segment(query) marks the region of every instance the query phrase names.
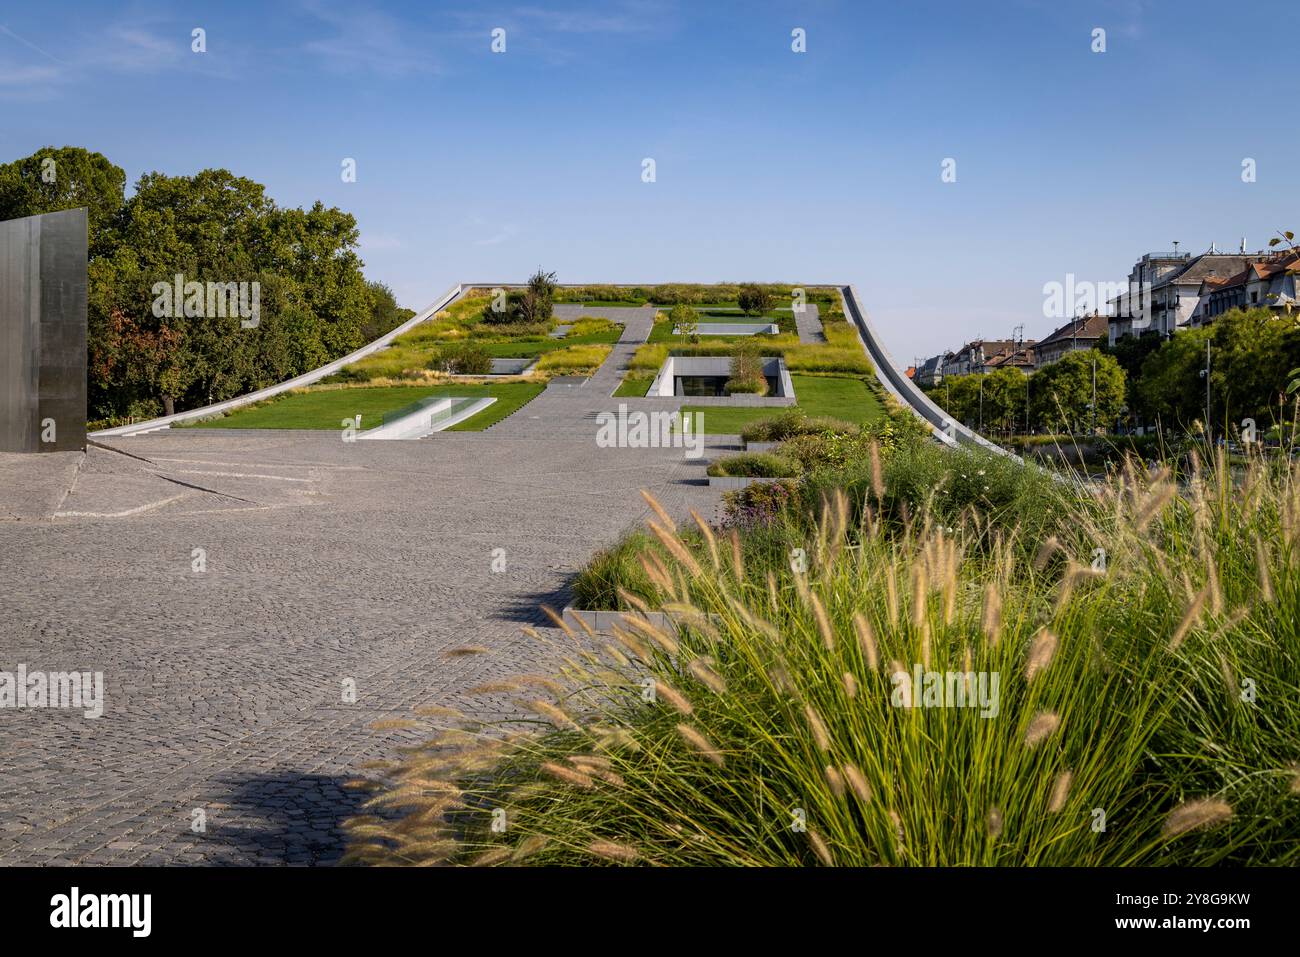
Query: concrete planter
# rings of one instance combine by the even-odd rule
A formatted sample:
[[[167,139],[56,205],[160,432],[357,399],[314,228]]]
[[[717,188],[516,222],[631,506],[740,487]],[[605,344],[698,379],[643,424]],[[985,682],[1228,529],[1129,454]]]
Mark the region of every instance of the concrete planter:
[[[676,356],[671,355],[665,360],[646,396],[685,398],[690,401],[711,400],[732,405],[793,404],[795,397],[792,381],[782,356],[762,358],[764,376],[777,382],[774,391],[764,396],[749,393],[724,396],[681,396],[677,394],[678,378],[683,377],[697,377],[701,376],[725,379],[730,375],[731,358],[727,357]]]
[[[724,490],[733,490],[742,489],[752,484],[770,483],[793,480],[789,478],[765,477],[724,477],[708,476],[709,487]]]
[[[669,616],[662,612],[652,611],[644,613],[626,612],[607,610],[580,610],[567,605],[562,612],[562,619],[574,629],[581,630],[579,619],[583,620],[595,633],[610,634],[614,625],[629,631],[629,627],[623,620],[626,615],[636,615],[643,614],[645,619],[654,626],[670,632],[675,632],[675,627]],[[718,615],[710,614],[706,616],[712,621],[718,621]]]

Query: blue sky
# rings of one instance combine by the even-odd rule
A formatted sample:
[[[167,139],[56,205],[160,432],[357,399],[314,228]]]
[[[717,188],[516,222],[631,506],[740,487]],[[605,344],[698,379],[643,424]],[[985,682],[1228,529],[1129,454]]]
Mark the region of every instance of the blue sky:
[[[851,281],[901,363],[980,336],[1005,337],[1020,322],[1033,339],[1057,324],[1043,314],[1044,282],[1123,280],[1136,256],[1180,241],[1183,249],[1261,247],[1277,229],[1300,229],[1300,196],[1293,173],[1300,141],[1291,50],[1300,36],[1300,4],[1175,2],[719,3],[624,0],[590,3],[120,3],[44,3],[0,5],[0,161],[49,145],[78,145],[103,152],[134,179],[150,169],[177,175],[220,166],[262,182],[281,205],[335,204],[357,216],[368,275],[389,282],[405,305],[419,309],[456,280],[517,281],[541,263],[565,281]],[[207,53],[191,53],[191,30],[206,30]],[[791,30],[806,29],[807,53],[791,52]],[[491,53],[491,30],[506,29],[506,53]],[[357,161],[356,183],[340,181],[345,156]],[[956,159],[957,182],[941,182],[943,159]],[[1106,29],[1106,52],[1092,53],[1092,30]],[[642,159],[656,161],[656,182],[641,182]],[[1244,158],[1256,160],[1256,182],[1241,181]]]

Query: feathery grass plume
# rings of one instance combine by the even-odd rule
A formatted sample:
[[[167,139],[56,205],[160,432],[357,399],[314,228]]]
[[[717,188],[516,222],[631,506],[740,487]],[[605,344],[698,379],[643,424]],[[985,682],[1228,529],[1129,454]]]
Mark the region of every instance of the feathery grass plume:
[[[615,662],[620,669],[626,669],[631,666],[631,660],[620,651],[617,647],[610,643],[606,642],[603,646],[605,651]]]
[[[1193,830],[1211,827],[1231,818],[1234,810],[1227,802],[1213,798],[1186,800],[1169,813],[1162,828],[1162,836],[1167,839],[1180,836]]]
[[[1034,570],[1039,572],[1043,571],[1055,553],[1061,548],[1061,544],[1054,534],[1043,541],[1035,556],[1033,563]]]
[[[640,852],[632,846],[605,840],[593,840],[586,849],[593,855],[618,863],[633,863],[641,857]]]
[[[1274,593],[1271,575],[1269,567],[1269,558],[1262,538],[1256,535],[1255,542],[1257,572],[1261,599],[1266,603],[1271,603],[1274,599]]]
[[[853,763],[843,765],[843,774],[849,786],[860,802],[869,803],[871,799],[871,789],[865,777],[859,768]]]
[[[485,694],[506,693],[513,692],[519,689],[519,685],[515,682],[510,680],[499,680],[482,683],[468,690],[470,694]]]
[[[766,576],[766,582],[769,605],[769,609],[775,612],[780,607],[779,590],[775,575],[770,569]]]
[[[596,787],[594,780],[588,775],[576,769],[551,761],[546,761],[539,766],[542,771],[566,783],[584,790],[592,790]]]
[[[1064,807],[1069,795],[1072,782],[1072,772],[1067,770],[1061,772],[1055,777],[1048,808],[1050,813],[1059,813]]]
[[[764,636],[773,642],[781,642],[780,630],[770,622],[758,617],[746,607],[742,599],[732,596],[728,596],[728,606],[746,626]]]
[[[827,650],[834,651],[835,643],[834,633],[828,616],[822,601],[815,592],[809,591],[808,596],[818,631]]]
[[[848,497],[843,489],[837,487],[834,492],[834,502],[836,518],[836,542],[837,550],[842,545],[848,530],[850,510]]]
[[[563,694],[566,690],[564,683],[543,675],[525,674],[516,676],[515,681],[520,685],[532,687],[539,687],[558,695]]]
[[[887,814],[893,824],[898,845],[899,852],[903,851],[903,846],[905,834],[901,817],[895,809],[889,809]]]
[[[693,676],[716,694],[721,695],[726,692],[726,685],[724,680],[711,666],[711,660],[704,657],[693,659],[687,667]]]
[[[1189,632],[1200,620],[1204,605],[1208,596],[1208,585],[1207,588],[1198,592],[1186,610],[1182,619],[1171,638],[1168,646],[1170,651],[1176,651],[1186,638]]]
[[[991,839],[996,840],[999,838],[1003,830],[1003,816],[1001,811],[997,806],[993,806],[989,809],[986,820],[988,832]]]
[[[733,576],[738,583],[743,583],[745,579],[743,556],[739,532],[734,528],[730,530],[729,539],[731,548],[732,568]]]
[[[919,631],[925,621],[927,608],[928,584],[925,565],[921,563],[912,565],[912,590],[911,619],[912,627]]]
[[[573,730],[578,730],[579,726],[576,721],[560,708],[554,704],[541,699],[536,699],[527,703],[530,710],[545,717],[557,728]]]
[[[673,519],[648,490],[644,489],[640,489],[640,494],[659,519],[663,527],[671,532],[677,532],[677,525]]]
[[[715,765],[720,767],[724,766],[724,758],[713,743],[703,734],[691,726],[680,722],[675,728],[683,739],[700,754]]]
[[[511,858],[514,849],[506,845],[501,847],[490,848],[474,858],[472,862],[472,866],[480,867],[485,866],[492,866]]]
[[[651,664],[653,657],[653,653],[650,648],[634,636],[616,625],[611,628],[614,638],[625,647],[639,660],[644,664]]]
[[[891,625],[897,625],[899,621],[899,602],[896,575],[893,563],[886,566],[885,575],[886,605]]]
[[[841,773],[833,765],[827,765],[824,769],[824,773],[832,793],[836,798],[842,798],[845,793],[845,782]]]
[[[878,670],[879,658],[878,647],[875,635],[868,619],[859,611],[855,611],[853,617],[853,625],[866,663],[869,670],[874,671]]]
[[[843,682],[846,694],[851,699],[857,698],[858,686],[856,678],[849,672],[843,673]]]
[[[591,625],[587,621],[583,615],[575,614],[573,618],[587,637],[592,638],[596,637],[597,633]]]
[[[666,631],[654,625],[642,615],[626,613],[621,616],[622,622],[630,628],[649,638],[655,644],[668,655],[675,655],[679,652],[680,646],[676,639]]]
[[[944,574],[942,582],[943,612],[943,618],[946,626],[951,626],[955,620],[958,583],[959,558],[955,541],[949,541],[945,547],[944,566]]]
[[[1143,532],[1150,523],[1158,517],[1176,496],[1177,491],[1175,483],[1162,479],[1150,487],[1147,496],[1140,506],[1133,520],[1134,527],[1139,532]]]
[[[627,786],[626,781],[622,776],[611,770],[605,769],[595,769],[591,773],[597,778],[614,787],[622,789]]]
[[[695,509],[691,509],[690,514],[701,532],[706,544],[712,566],[716,569],[720,564],[717,543],[712,529],[709,525]]]
[[[767,675],[773,686],[777,690],[786,694],[793,694],[796,689],[786,667],[782,666],[775,666],[767,669]]]
[[[1028,747],[1033,748],[1055,732],[1059,726],[1060,722],[1059,716],[1052,712],[1045,711],[1037,714],[1030,722],[1026,731],[1025,742]]]
[[[819,835],[815,829],[809,828],[807,834],[810,843],[814,852],[822,864],[829,867],[834,865],[834,861],[829,848],[823,838]]]
[[[1218,575],[1217,563],[1214,554],[1207,552],[1206,562],[1207,566],[1207,581],[1206,588],[1208,595],[1209,612],[1215,617],[1223,613],[1224,599]]]
[[[811,704],[805,704],[804,708],[805,716],[818,748],[823,751],[831,751],[831,740],[828,729],[823,720]]]
[[[460,710],[439,705],[422,705],[413,710],[418,715],[428,717],[444,717],[458,720],[462,720],[465,716]]]
[[[515,849],[511,858],[512,863],[516,863],[536,853],[544,848],[548,842],[546,837],[539,835],[529,835]]]
[[[889,672],[891,679],[897,675],[903,675],[907,680],[898,683],[895,690],[899,693],[902,702],[901,707],[910,709],[913,705],[911,698],[911,675],[901,661],[895,659],[890,661]]]
[[[666,567],[657,554],[649,550],[638,553],[637,559],[647,576],[658,589],[669,596],[676,597],[676,587]],[[638,606],[639,610],[646,610],[644,601]]]
[[[1041,628],[1032,641],[1027,658],[1026,669],[1026,681],[1032,683],[1037,674],[1043,671],[1050,665],[1058,646],[1058,640],[1055,634],[1045,628]]]
[[[552,608],[544,604],[539,608],[567,637],[576,638],[576,634],[563,619],[563,617]]]
[[[680,539],[672,532],[650,520],[648,524],[651,531],[678,562],[687,569],[694,578],[703,575],[703,570]]]
[[[458,657],[469,656],[488,653],[489,649],[482,646],[471,646],[461,646],[449,649],[444,652],[445,657]]]
[[[412,729],[422,727],[419,723],[410,719],[393,718],[395,719],[385,719],[372,722],[369,726],[371,730],[376,731],[407,729]]]
[[[990,582],[986,586],[981,621],[981,629],[991,647],[996,647],[1000,635],[1002,602],[1000,592],[994,583]]]
[[[616,588],[616,593],[619,599],[635,610],[645,612],[650,610],[648,603],[644,601],[641,597],[630,592],[620,586]]]
[[[877,441],[873,439],[869,445],[870,468],[871,487],[878,506],[882,505],[885,489],[880,449]]]
[[[1291,765],[1289,770],[1292,775],[1292,779],[1290,785],[1290,791],[1296,794],[1300,794],[1300,762]]]
[[[655,687],[656,700],[661,699],[665,701],[672,707],[683,715],[689,715],[693,713],[693,707],[687,698],[675,689],[660,680],[655,680]]]
[[[576,767],[585,771],[590,771],[594,769],[607,769],[611,767],[611,762],[609,758],[600,755],[586,754],[577,754],[568,756],[567,760]]]

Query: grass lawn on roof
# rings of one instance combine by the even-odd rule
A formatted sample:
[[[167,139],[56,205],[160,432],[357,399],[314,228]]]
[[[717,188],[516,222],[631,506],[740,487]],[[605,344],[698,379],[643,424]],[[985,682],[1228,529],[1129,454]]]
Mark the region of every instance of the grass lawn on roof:
[[[573,345],[598,344],[611,344],[618,341],[622,333],[622,324],[612,329],[581,335],[570,335],[560,338],[549,337],[531,340],[476,341],[475,344],[481,346],[488,355],[495,358],[515,358],[537,356]]]
[[[827,416],[862,424],[874,421],[885,414],[884,404],[861,377],[791,375],[797,403],[795,407],[810,416]],[[711,434],[737,434],[751,423],[783,414],[790,407],[693,406],[682,406],[682,413],[703,413],[704,432]]]
[[[544,384],[533,382],[497,382],[481,384],[451,384],[432,386],[394,386],[324,389],[295,392],[246,409],[238,410],[218,419],[193,423],[191,428],[340,430],[343,419],[361,415],[361,430],[379,426],[384,414],[429,396],[451,396],[477,398],[492,396],[498,400],[486,409],[447,431],[481,431],[503,419],[530,401],[544,389]]]

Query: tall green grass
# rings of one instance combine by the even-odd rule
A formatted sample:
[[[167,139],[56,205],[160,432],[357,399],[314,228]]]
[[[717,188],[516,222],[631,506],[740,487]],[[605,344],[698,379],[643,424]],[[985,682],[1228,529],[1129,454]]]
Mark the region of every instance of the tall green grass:
[[[672,625],[630,611],[611,640],[562,628],[555,655],[566,664],[556,676],[527,675],[479,689],[485,693],[512,692],[535,719],[524,733],[459,720],[359,785],[374,792],[365,814],[352,821],[352,861],[378,863],[761,865],[1296,865],[1300,851],[1300,467],[1256,459],[1237,477],[1221,457],[1207,467],[1195,458],[1183,479],[1129,467],[1101,486],[1037,491],[1023,500],[1061,511],[1057,521],[1030,533],[1015,515],[979,500],[995,489],[979,457],[951,462],[967,476],[969,501],[957,508],[943,504],[944,488],[901,490],[902,475],[874,459],[864,486],[829,490],[809,515],[797,510],[751,533],[721,532],[698,518],[689,536],[659,507],[647,527],[656,544],[639,561]],[[903,701],[901,676],[917,669],[956,676],[949,692],[999,676],[997,707],[937,707],[923,696]]]

